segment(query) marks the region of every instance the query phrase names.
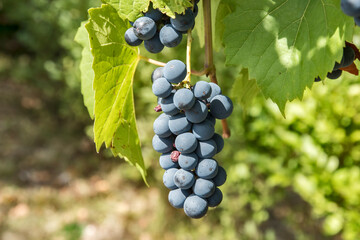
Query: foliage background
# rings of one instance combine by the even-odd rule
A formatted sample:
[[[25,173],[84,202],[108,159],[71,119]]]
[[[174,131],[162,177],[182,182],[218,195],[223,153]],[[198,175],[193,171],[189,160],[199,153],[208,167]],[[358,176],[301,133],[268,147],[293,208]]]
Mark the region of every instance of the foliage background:
[[[99,5],[98,1],[83,0],[79,1],[49,1],[43,0],[19,1],[5,0],[0,3],[0,215],[0,239],[9,240],[36,239],[199,239],[287,239],[360,239],[360,167],[360,84],[357,78],[344,73],[342,79],[315,84],[312,91],[307,91],[303,102],[295,101],[288,105],[284,120],[276,106],[258,95],[245,112],[237,103],[233,116],[229,119],[232,133],[218,159],[228,171],[228,181],[222,188],[225,198],[220,207],[211,211],[203,220],[189,220],[181,211],[171,208],[167,201],[167,191],[162,185],[162,171],[158,164],[158,156],[151,148],[152,129],[150,124],[157,116],[152,110],[156,100],[151,91],[149,78],[154,66],[141,62],[135,77],[135,93],[136,112],[144,156],[148,170],[150,188],[146,187],[137,171],[122,160],[111,157],[111,153],[106,151],[96,154],[92,138],[92,124],[82,103],[78,66],[81,49],[73,40],[80,22],[86,19],[89,6]],[[232,90],[232,84],[240,69],[222,66],[225,60],[222,51],[215,56],[220,85],[236,102],[241,101]],[[174,50],[167,49],[157,58],[166,61],[176,58],[184,60],[184,41],[182,46]],[[201,69],[204,56],[196,40],[193,55],[194,69]],[[353,42],[360,46],[358,28]]]

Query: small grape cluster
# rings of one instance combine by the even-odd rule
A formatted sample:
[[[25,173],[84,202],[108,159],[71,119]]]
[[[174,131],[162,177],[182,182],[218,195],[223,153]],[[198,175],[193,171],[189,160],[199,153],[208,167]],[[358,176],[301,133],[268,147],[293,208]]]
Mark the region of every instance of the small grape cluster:
[[[344,13],[349,16],[354,18],[354,20],[357,26],[360,26],[360,0],[341,0],[341,8]]]
[[[350,45],[345,45],[347,46],[343,48],[343,56],[340,63],[336,62],[335,63],[333,70],[327,74],[327,78],[331,79],[335,79],[339,78],[342,74],[342,72],[341,68],[345,68],[349,66],[354,62],[355,58],[355,53],[353,49]],[[316,77],[314,81],[316,82],[320,82],[321,81],[320,77]]]
[[[165,46],[170,48],[178,46],[182,40],[182,34],[186,34],[189,29],[194,27],[195,23],[195,18],[198,12],[198,7],[196,2],[194,5],[194,9],[190,8],[186,9],[185,14],[176,14],[174,19],[168,17],[157,9],[154,9],[150,4],[148,11],[144,14],[145,16],[138,18],[134,23],[130,22],[133,27],[129,28],[125,33],[125,41],[131,46],[139,46],[144,40],[144,45],[146,50],[151,53],[158,53],[162,51]]]
[[[170,191],[168,197],[170,204],[176,208],[183,208],[186,215],[192,218],[201,218],[207,213],[208,207],[215,207],[219,205],[223,197],[222,192],[218,187],[226,182],[226,171],[212,157],[223,149],[224,141],[222,137],[215,132],[216,119],[224,119],[230,116],[233,110],[233,105],[231,99],[221,94],[221,89],[217,84],[199,81],[193,86],[183,81],[187,73],[185,64],[178,60],[171,60],[165,66],[155,69],[152,75],[152,91],[159,99],[159,105],[154,109],[158,112],[164,111],[154,122],[153,127],[155,134],[152,141],[153,148],[162,154],[159,159],[160,165],[165,171],[163,177],[163,183]]]

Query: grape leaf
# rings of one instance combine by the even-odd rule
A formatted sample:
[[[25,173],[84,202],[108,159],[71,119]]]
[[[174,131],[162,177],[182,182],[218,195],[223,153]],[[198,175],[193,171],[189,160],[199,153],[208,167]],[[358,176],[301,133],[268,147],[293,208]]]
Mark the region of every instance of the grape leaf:
[[[311,88],[315,77],[320,76],[323,80],[327,73],[332,70],[335,61],[339,61],[342,56],[342,50],[345,40],[351,40],[354,23],[353,19],[344,15],[340,8],[340,0],[281,0],[277,1],[263,0],[255,1],[237,1],[235,12],[227,16],[224,21],[225,25],[224,41],[227,64],[235,64],[248,68],[250,78],[255,78],[259,87],[266,98],[271,98],[279,107],[284,116],[286,102],[297,98],[302,99],[303,93],[306,87]]]
[[[138,168],[145,182],[146,172],[141,152],[140,141],[138,136],[134,109],[133,90],[133,79],[138,60],[138,48],[129,46],[125,43],[124,34],[127,29],[127,22],[121,19],[113,7],[105,4],[99,8],[89,9],[90,18],[89,23],[85,25],[90,37],[91,51],[94,59],[92,67],[95,73],[94,85],[95,93],[95,114],[94,135],[97,151],[105,141],[105,147],[111,147],[113,154],[123,157]]]
[[[158,8],[160,11],[173,18],[175,18],[175,13],[184,13],[187,7],[192,7],[192,4],[190,0],[152,0],[154,8]]]
[[[115,8],[122,19],[127,19],[131,21],[135,21],[135,20],[143,15],[142,12],[144,12],[148,9],[149,1],[150,0],[103,0],[101,1],[110,5]]]
[[[234,100],[240,103],[243,108],[246,109],[251,103],[251,102],[255,96],[256,97],[259,92],[259,89],[256,83],[255,79],[249,79],[248,70],[249,69],[243,68],[238,76],[235,81],[232,88],[231,95]]]
[[[213,38],[214,40],[214,46],[218,46],[216,47],[220,48],[220,46],[223,46],[222,39],[223,41],[224,29],[225,29],[223,21],[225,17],[234,11],[234,9],[231,4],[227,1],[220,1],[220,3],[216,11],[215,25],[214,29],[215,29]]]
[[[85,28],[86,22],[83,22],[76,33],[75,40],[78,43],[83,47],[82,53],[82,57],[80,62],[81,84],[81,90],[83,97],[84,101],[84,105],[85,105],[88,111],[92,120],[94,117],[94,107],[95,99],[93,87],[94,73],[93,68],[92,70],[93,57],[90,50],[90,45],[89,36]]]

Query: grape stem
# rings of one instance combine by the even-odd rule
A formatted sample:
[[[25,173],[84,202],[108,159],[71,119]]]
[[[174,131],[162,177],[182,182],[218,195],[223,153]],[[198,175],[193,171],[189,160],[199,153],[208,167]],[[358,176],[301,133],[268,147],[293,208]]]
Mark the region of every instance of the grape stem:
[[[210,79],[212,83],[218,84],[216,74],[216,70],[215,66],[213,62],[213,50],[212,35],[211,14],[211,0],[203,0],[204,22],[205,47],[205,51],[204,70],[209,70],[206,74]],[[225,118],[222,121],[223,134],[222,134],[224,138],[229,138],[231,134],[229,127]]]

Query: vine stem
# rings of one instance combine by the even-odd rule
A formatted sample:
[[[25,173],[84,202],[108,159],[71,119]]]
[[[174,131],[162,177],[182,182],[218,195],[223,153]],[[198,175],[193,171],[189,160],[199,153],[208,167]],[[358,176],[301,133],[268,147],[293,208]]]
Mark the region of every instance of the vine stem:
[[[216,69],[213,62],[213,51],[212,34],[211,13],[211,0],[203,0],[204,21],[205,49],[205,54],[204,69],[210,70],[206,73],[209,77],[211,81],[212,82],[218,84],[216,74]],[[225,118],[222,121],[223,134],[222,134],[224,138],[229,138],[231,134],[228,124]]]

